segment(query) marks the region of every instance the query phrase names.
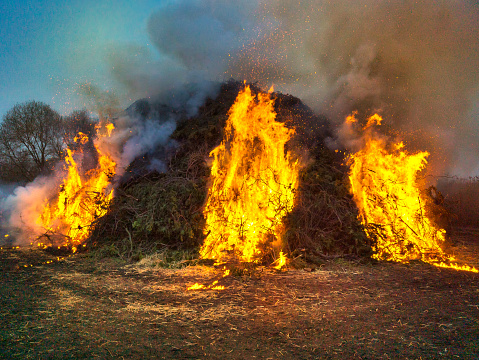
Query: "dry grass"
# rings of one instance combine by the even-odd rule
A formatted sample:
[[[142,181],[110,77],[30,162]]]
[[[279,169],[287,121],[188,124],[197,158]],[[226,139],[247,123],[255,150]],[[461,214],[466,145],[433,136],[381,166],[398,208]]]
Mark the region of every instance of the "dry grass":
[[[152,257],[139,264],[126,265],[104,259],[99,264],[89,257],[79,256],[55,263],[25,268],[20,265],[43,253],[0,252],[2,285],[0,293],[0,358],[17,359],[57,358],[200,359],[251,359],[255,358],[296,359],[323,359],[451,358],[471,359],[479,357],[479,303],[479,275],[434,267],[420,263],[405,265],[382,263],[361,264],[340,259],[326,263],[315,270],[292,270],[277,272],[262,268],[254,272],[221,278],[226,290],[186,291],[187,287],[197,282],[206,284],[222,275],[222,270],[201,266],[192,266],[180,269],[169,269],[156,266],[159,257]],[[479,240],[468,239],[455,251],[462,256],[464,247],[477,257]]]
[[[51,288],[53,295],[57,297],[57,302],[60,307],[65,310],[68,310],[73,308],[77,306],[84,301],[81,297],[75,295],[69,290],[61,288],[57,288],[53,287]]]

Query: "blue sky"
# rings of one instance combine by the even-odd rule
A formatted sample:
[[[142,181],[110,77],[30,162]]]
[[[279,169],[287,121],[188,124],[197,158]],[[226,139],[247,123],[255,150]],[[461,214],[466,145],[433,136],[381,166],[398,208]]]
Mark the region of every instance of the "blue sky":
[[[148,17],[162,1],[142,0],[131,1],[119,0],[92,0],[70,1],[48,0],[6,1],[0,0],[0,117],[16,104],[31,100],[42,101],[49,104],[62,114],[68,114],[74,109],[82,106],[81,98],[76,95],[79,83],[92,82],[104,89],[108,89],[113,86],[105,58],[112,47],[133,44],[143,47],[150,47],[146,29]]]

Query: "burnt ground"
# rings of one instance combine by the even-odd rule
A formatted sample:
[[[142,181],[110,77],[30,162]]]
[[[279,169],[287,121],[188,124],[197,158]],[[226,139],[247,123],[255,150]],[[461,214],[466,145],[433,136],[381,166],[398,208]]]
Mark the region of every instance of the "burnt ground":
[[[424,264],[361,263],[341,261],[331,262],[315,270],[290,270],[282,272],[260,269],[247,275],[229,276],[220,280],[226,290],[186,291],[187,287],[195,282],[210,283],[217,275],[214,269],[196,266],[173,270],[138,265],[122,266],[111,259],[98,262],[83,254],[48,264],[41,264],[51,258],[43,252],[24,250],[0,250],[0,358],[8,359],[242,359],[479,359],[479,274],[437,268]],[[460,234],[459,244],[454,250],[461,258],[478,267],[479,232]]]

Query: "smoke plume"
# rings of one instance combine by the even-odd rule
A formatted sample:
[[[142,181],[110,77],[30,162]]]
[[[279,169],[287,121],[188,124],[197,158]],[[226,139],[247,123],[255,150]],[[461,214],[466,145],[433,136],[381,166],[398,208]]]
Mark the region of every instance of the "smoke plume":
[[[376,111],[381,113],[390,132],[404,138],[410,147],[430,151],[434,173],[453,172],[462,176],[477,171],[479,147],[478,94],[479,42],[479,16],[478,5],[467,1],[361,1],[352,2],[344,0],[335,1],[309,0],[298,2],[276,0],[265,2],[260,18],[264,22],[259,37],[252,40],[231,64],[238,77],[257,82],[266,87],[273,83],[276,89],[299,96],[317,111],[325,114],[336,123],[340,123],[354,110],[359,110],[359,116],[365,117]]]
[[[154,49],[134,44],[118,45],[109,50],[106,59],[112,71],[112,76],[117,82],[125,87],[130,98],[157,96],[183,86],[186,82],[196,84],[227,80],[231,76],[227,72],[230,58],[239,52],[247,41],[253,36],[255,27],[253,14],[257,5],[255,1],[244,2],[208,0],[177,0],[163,2],[150,16],[146,26],[148,34]]]
[[[113,44],[105,50],[106,63],[117,85],[124,88],[129,99],[148,98],[167,93],[183,84],[226,80],[231,77],[257,83],[267,90],[273,83],[276,90],[298,96],[316,111],[327,116],[338,125],[354,110],[358,110],[358,117],[363,119],[377,111],[384,117],[384,131],[404,139],[411,150],[426,150],[432,153],[430,171],[437,174],[474,175],[478,173],[479,95],[478,77],[479,57],[479,5],[471,0],[434,1],[342,0],[306,0],[299,2],[284,0],[172,0],[162,2],[151,14],[145,26],[151,41],[148,46],[136,44]]]

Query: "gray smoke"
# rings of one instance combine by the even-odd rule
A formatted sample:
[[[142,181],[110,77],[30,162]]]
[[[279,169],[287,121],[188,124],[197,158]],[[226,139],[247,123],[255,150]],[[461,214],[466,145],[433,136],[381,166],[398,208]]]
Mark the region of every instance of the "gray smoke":
[[[10,232],[8,228],[4,227],[5,219],[10,216],[10,212],[5,210],[2,205],[6,200],[10,196],[14,193],[15,190],[18,186],[15,184],[4,184],[0,183],[0,246],[9,245],[12,243],[9,232]]]
[[[327,114],[335,123],[341,123],[354,109],[359,111],[358,117],[365,117],[378,110],[383,115],[386,129],[404,139],[410,148],[431,151],[432,171],[437,173],[452,172],[462,175],[477,173],[479,162],[478,80],[479,58],[479,13],[477,4],[466,1],[391,1],[381,0],[339,1],[307,0],[300,3],[283,0],[265,1],[261,18],[264,25],[258,38],[252,40],[231,65],[238,77],[257,82],[265,88],[275,83],[275,89],[299,96],[317,111]]]
[[[471,0],[423,1],[357,0],[306,0],[299,2],[284,0],[171,0],[162,2],[145,24],[152,46],[133,44],[111,46],[106,56],[107,64],[117,84],[125,88],[130,99],[149,98],[170,92],[186,83],[227,80],[231,77],[257,83],[266,90],[274,83],[276,90],[300,97],[317,112],[327,115],[334,123],[339,124],[354,110],[359,110],[358,117],[363,119],[377,111],[384,117],[384,131],[406,141],[407,147],[412,150],[429,150],[432,154],[430,171],[439,174],[478,175],[479,93],[479,5]]]
[[[134,103],[115,120],[116,127],[113,136],[108,141],[114,145],[113,153],[118,154],[116,158],[118,169],[117,177],[120,177],[133,160],[145,154],[151,155],[148,169],[166,171],[166,166],[163,162],[164,152],[177,146],[176,142],[169,138],[176,128],[177,121],[184,117],[190,117],[196,115],[199,108],[208,97],[212,98],[216,97],[220,87],[219,83],[203,81],[198,83],[178,84],[177,88],[157,94],[154,98],[140,100]]]
[[[17,186],[16,184],[4,184],[0,182],[0,201],[6,198],[13,193],[13,192]]]
[[[228,80],[232,74],[227,73],[229,60],[239,52],[247,41],[255,33],[252,15],[257,7],[257,1],[245,1],[241,2],[209,0],[177,0],[162,2],[157,10],[151,14],[147,24],[147,30],[154,49],[133,44],[111,48],[106,58],[115,80],[126,88],[130,98],[154,97],[176,89],[186,83],[197,83]]]

